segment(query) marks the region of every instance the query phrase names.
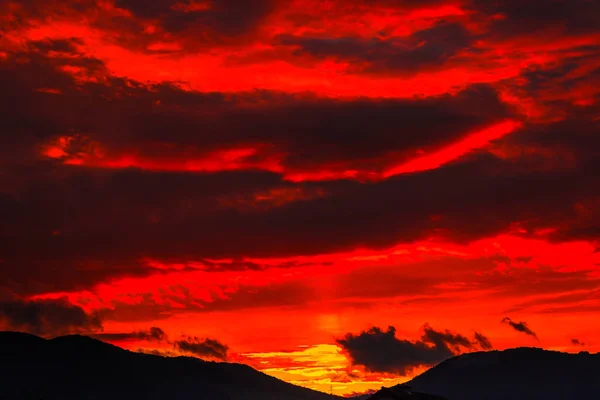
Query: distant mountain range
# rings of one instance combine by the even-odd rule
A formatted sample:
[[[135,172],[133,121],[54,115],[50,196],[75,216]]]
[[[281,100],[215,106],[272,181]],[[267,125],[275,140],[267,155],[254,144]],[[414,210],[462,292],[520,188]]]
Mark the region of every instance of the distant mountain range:
[[[600,354],[592,354],[585,352],[571,354],[532,348],[519,348],[502,351],[479,352],[466,354],[449,359],[413,379],[407,384],[416,390],[442,396],[450,400],[591,400],[600,399]]]
[[[199,400],[273,399],[284,400],[340,400],[341,398],[289,384],[241,364],[206,362],[195,358],[185,357],[171,358],[131,352],[85,336],[66,336],[48,340],[22,333],[0,332],[0,400],[121,400],[152,399]],[[532,348],[520,348],[509,350],[471,353],[448,359],[407,383],[411,391],[422,394],[406,398],[421,399],[436,398],[422,393],[440,396],[448,400],[593,400],[600,399],[600,354],[593,355],[585,352],[569,354]],[[375,399],[402,399],[405,388],[400,386],[375,394]]]
[[[226,363],[206,362],[195,358],[183,357],[170,358],[131,352],[85,336],[66,336],[48,340],[22,333],[0,332],[0,400],[159,400],[226,400],[247,399],[316,400],[339,400],[340,398],[287,383],[259,372],[246,365]]]

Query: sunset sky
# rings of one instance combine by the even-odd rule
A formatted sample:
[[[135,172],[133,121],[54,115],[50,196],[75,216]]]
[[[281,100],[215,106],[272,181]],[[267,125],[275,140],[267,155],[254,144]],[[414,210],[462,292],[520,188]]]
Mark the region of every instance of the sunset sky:
[[[131,350],[244,363],[289,382],[345,396],[400,383],[453,355],[474,351],[529,346],[572,352],[600,350],[600,1],[589,0],[0,0],[0,329],[24,331],[48,337],[72,333],[87,334]]]

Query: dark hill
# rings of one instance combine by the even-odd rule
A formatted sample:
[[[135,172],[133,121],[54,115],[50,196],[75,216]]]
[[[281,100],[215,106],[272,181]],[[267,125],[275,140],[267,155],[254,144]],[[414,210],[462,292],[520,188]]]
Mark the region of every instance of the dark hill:
[[[368,398],[368,400],[447,400],[442,397],[438,396],[414,391],[413,389],[404,385],[400,385],[390,388],[383,388]]]
[[[257,371],[247,366],[238,364],[207,362],[194,358],[184,357],[171,358],[130,352],[103,342],[83,336],[68,336],[47,340],[32,335],[9,332],[0,332],[0,400],[72,400],[76,399],[99,400],[171,399],[175,400],[202,399],[208,400],[243,399],[336,400],[340,398],[286,383]]]
[[[526,400],[584,400],[600,399],[600,354],[590,354],[586,352],[571,354],[532,348],[519,348],[502,351],[480,352],[461,355],[445,361],[410,381],[408,385],[417,390],[442,396],[450,400],[509,400],[513,399]]]

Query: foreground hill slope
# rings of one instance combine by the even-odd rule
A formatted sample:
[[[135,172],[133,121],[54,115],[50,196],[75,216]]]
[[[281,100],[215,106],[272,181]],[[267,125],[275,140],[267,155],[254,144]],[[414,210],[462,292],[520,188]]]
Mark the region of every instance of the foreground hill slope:
[[[410,381],[408,385],[417,390],[445,397],[449,400],[509,400],[513,399],[526,400],[582,400],[600,399],[600,354],[590,354],[586,352],[571,354],[532,348],[519,348],[509,350],[471,353],[452,358],[441,363]]]
[[[103,342],[83,336],[68,336],[47,340],[28,334],[9,332],[0,332],[0,399],[23,400],[37,400],[74,399],[101,400],[170,399],[185,400],[192,399],[219,400],[232,399],[335,400],[340,398],[289,384],[240,364],[205,362],[195,358],[183,357],[171,358],[130,352]]]

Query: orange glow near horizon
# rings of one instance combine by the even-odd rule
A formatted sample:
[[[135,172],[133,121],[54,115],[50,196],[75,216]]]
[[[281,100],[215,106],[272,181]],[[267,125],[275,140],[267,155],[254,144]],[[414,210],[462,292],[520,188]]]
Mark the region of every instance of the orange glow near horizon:
[[[350,364],[340,347],[330,342],[348,332],[357,333],[372,326],[395,325],[398,329],[397,337],[416,341],[425,323],[470,336],[474,330],[483,330],[491,339],[498,350],[518,346],[540,346],[535,340],[524,338],[503,326],[500,321],[511,308],[526,307],[521,311],[512,311],[538,329],[544,347],[565,351],[579,351],[567,339],[574,335],[587,344],[587,351],[600,351],[593,335],[600,333],[591,318],[574,326],[567,323],[577,317],[560,311],[595,304],[597,300],[589,298],[585,283],[579,277],[600,281],[600,275],[594,269],[600,258],[594,247],[584,242],[553,244],[543,239],[525,239],[510,234],[463,245],[431,241],[397,246],[383,251],[361,250],[345,253],[285,259],[245,259],[264,268],[256,271],[213,271],[203,264],[169,265],[146,261],[158,271],[147,278],[125,278],[82,292],[49,294],[35,297],[41,299],[65,297],[89,310],[112,310],[114,321],[105,323],[105,332],[141,331],[150,327],[145,319],[129,321],[135,308],[152,315],[167,306],[173,310],[155,322],[174,339],[183,333],[200,337],[218,337],[231,347],[230,361],[246,363],[264,372],[287,381],[318,390],[328,391],[332,385],[336,394],[346,394],[404,382],[411,377],[371,372]],[[114,343],[132,350],[155,348],[173,353],[172,345],[139,341],[125,342],[118,341]],[[280,289],[306,292],[306,297],[263,297]],[[549,291],[539,291],[535,282],[528,292],[520,286],[523,279],[550,285]],[[357,291],[356,286],[369,272],[383,276]],[[552,313],[553,319],[566,322],[545,330],[544,313]],[[357,368],[359,379],[348,379],[347,372]],[[306,327],[293,333],[288,329],[298,324]],[[593,311],[582,311],[578,318],[593,315]],[[395,284],[389,281],[400,277],[407,282]],[[301,266],[279,267],[294,261]],[[236,307],[222,307],[228,302],[236,303]],[[225,322],[232,320],[239,321],[235,327]],[[409,288],[428,282],[417,290]],[[426,368],[421,366],[411,376]],[[213,260],[225,263],[234,260]],[[195,269],[184,271],[185,266]]]

